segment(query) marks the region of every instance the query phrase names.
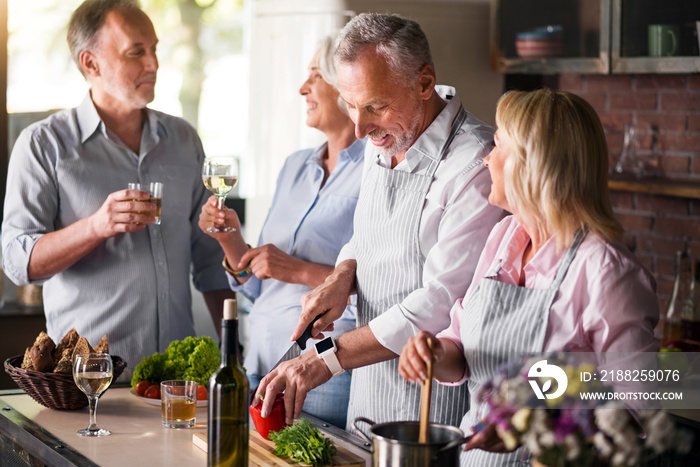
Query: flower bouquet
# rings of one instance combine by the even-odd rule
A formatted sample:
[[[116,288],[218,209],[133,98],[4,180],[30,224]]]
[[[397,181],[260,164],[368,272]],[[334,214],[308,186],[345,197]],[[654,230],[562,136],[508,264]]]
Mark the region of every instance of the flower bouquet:
[[[496,432],[509,450],[524,446],[536,461],[549,467],[608,466],[638,466],[645,455],[671,450],[686,452],[691,448],[692,436],[689,432],[677,429],[666,412],[656,409],[648,409],[631,412],[622,402],[580,398],[582,392],[606,391],[610,390],[597,380],[583,382],[579,375],[596,371],[590,363],[576,363],[570,354],[554,354],[509,364],[502,368],[479,392],[479,401],[488,406],[488,413],[481,424],[495,424]],[[555,387],[555,394],[543,395]]]

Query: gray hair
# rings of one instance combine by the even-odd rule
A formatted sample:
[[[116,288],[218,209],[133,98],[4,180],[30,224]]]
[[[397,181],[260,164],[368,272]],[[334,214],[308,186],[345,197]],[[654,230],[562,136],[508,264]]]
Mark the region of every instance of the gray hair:
[[[80,54],[84,51],[89,49],[95,46],[97,34],[104,24],[107,14],[111,11],[118,8],[137,10],[141,11],[140,5],[138,0],[86,0],[73,12],[68,26],[67,41],[74,61],[78,67],[79,71],[85,76],[85,73],[80,63]]]
[[[417,22],[393,14],[363,13],[352,19],[340,33],[336,42],[335,59],[337,63],[351,63],[357,60],[367,47],[374,46],[376,53],[385,58],[393,74],[402,84],[411,85],[418,75],[422,67],[427,64],[433,66],[432,58],[427,37]]]
[[[335,63],[333,58],[335,38],[338,34],[333,34],[324,37],[319,42],[317,51],[318,57],[318,67],[324,80],[329,84],[337,88],[337,75]]]

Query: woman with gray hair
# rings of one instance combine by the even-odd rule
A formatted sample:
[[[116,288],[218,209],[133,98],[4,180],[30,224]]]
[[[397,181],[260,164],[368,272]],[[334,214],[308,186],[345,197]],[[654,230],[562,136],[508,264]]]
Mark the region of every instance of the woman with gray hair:
[[[621,242],[623,229],[615,218],[608,198],[607,177],[608,160],[606,139],[597,113],[585,100],[571,93],[539,90],[532,92],[509,92],[500,99],[496,113],[497,129],[494,148],[484,161],[493,179],[488,201],[513,213],[493,228],[480,259],[469,291],[452,307],[450,327],[435,337],[424,331],[409,340],[400,356],[399,371],[407,381],[420,382],[426,373],[426,364],[429,360],[428,339],[433,340],[434,376],[440,383],[448,385],[468,384],[471,399],[470,408],[459,426],[470,435],[489,412],[489,406],[478,398],[479,391],[503,365],[512,359],[562,350],[596,355],[596,364],[617,369],[624,358],[625,369],[633,368],[631,360],[658,349],[652,333],[659,316],[654,279]],[[508,453],[494,426],[489,425],[465,444],[462,465],[483,466],[517,465],[519,453]]]
[[[332,58],[333,37],[326,37],[321,42],[308,68],[308,76],[299,90],[307,105],[307,125],[323,132],[329,140],[317,148],[301,150],[288,157],[279,175],[275,194],[256,248],[247,246],[241,234],[239,220],[234,210],[218,210],[215,196],[201,209],[200,226],[203,231],[214,224],[224,224],[236,228],[235,233],[206,232],[219,241],[226,255],[224,263],[232,289],[243,294],[254,302],[249,319],[251,334],[244,363],[253,389],[257,386],[261,378],[271,370],[290,346],[289,339],[301,312],[300,297],[322,282],[331,272],[340,249],[352,237],[354,212],[359,193],[365,140],[356,140],[353,124],[339,101],[339,93],[335,87],[336,73]],[[304,411],[337,426],[345,427],[350,385],[350,373],[346,372],[311,392],[304,405]],[[355,326],[355,306],[349,304],[343,316],[326,335],[337,336]]]

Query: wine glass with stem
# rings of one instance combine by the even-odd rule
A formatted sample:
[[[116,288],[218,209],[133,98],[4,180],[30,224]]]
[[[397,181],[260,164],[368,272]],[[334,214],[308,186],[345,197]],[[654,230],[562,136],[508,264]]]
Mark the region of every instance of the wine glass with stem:
[[[103,353],[84,353],[75,355],[73,363],[73,377],[76,384],[81,391],[85,393],[88,398],[89,403],[90,421],[88,427],[77,432],[78,435],[91,437],[106,436],[111,434],[108,430],[100,429],[96,423],[96,407],[99,398],[102,394],[110,385],[113,377],[113,363],[110,355]]]
[[[202,170],[202,177],[205,187],[215,195],[218,199],[218,209],[224,209],[225,196],[237,185],[239,176],[238,167],[238,160],[234,157],[214,157],[205,159]],[[236,229],[225,225],[219,225],[205,229],[209,232],[231,232],[236,231]]]

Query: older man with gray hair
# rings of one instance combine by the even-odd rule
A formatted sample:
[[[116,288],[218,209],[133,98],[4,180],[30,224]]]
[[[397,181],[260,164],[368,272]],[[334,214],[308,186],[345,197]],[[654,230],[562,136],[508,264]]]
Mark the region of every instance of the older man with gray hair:
[[[156,51],[158,39],[150,19],[134,0],[87,0],[79,6],[70,19],[67,39],[75,62],[91,88],[79,107],[59,112],[25,129],[17,139],[9,164],[2,233],[3,269],[16,284],[42,283],[48,334],[57,341],[72,327],[94,344],[107,333],[112,353],[122,356],[132,370],[143,357],[165,349],[171,341],[195,335],[191,306],[190,269],[197,289],[203,291],[212,316],[220,316],[224,297],[232,296],[221,262],[223,256],[216,242],[198,229],[199,210],[209,197],[200,179],[204,153],[195,129],[184,120],[146,108],[153,99],[158,67]],[[129,182],[163,182],[162,224],[154,225],[154,205],[146,191],[126,189]]]
[[[465,111],[453,88],[438,85],[427,39],[418,23],[395,15],[363,14],[351,20],[338,37],[336,55],[340,96],[346,102],[358,138],[368,137],[362,186],[356,211],[354,235],[338,257],[335,270],[324,283],[302,298],[303,313],[291,339],[298,338],[309,323],[319,316],[312,329],[315,336],[340,316],[351,293],[358,291],[358,328],[329,343],[327,338],[317,344],[317,352],[311,352],[281,364],[261,381],[258,393],[274,394],[284,387],[287,418],[299,417],[305,393],[342,371],[353,369],[348,422],[361,415],[378,422],[418,419],[421,387],[404,382],[397,372],[398,356],[409,338],[422,330],[440,331],[449,325],[451,305],[466,292],[482,249],[491,228],[503,217],[503,211],[488,204],[491,178],[481,162],[493,146],[493,129]],[[433,388],[432,421],[457,425],[468,408],[467,388],[437,386]],[[264,398],[263,413],[269,413],[272,397]]]

